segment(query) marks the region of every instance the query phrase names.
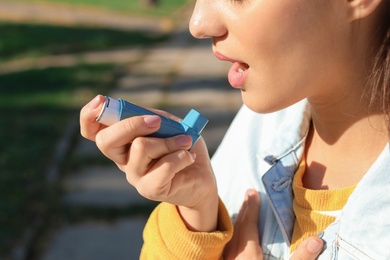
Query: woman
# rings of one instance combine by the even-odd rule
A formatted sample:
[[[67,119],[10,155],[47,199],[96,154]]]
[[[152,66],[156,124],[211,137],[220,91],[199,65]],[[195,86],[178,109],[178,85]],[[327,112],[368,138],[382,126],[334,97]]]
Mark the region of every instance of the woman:
[[[321,250],[321,241],[312,236],[320,233],[327,245],[320,259],[386,259],[390,257],[390,250],[387,244],[390,239],[390,196],[387,191],[390,187],[389,112],[389,18],[390,0],[292,0],[288,1],[250,0],[198,0],[190,24],[190,31],[196,38],[212,38],[214,55],[219,59],[233,63],[228,75],[230,84],[241,91],[245,105],[238,114],[210,164],[206,146],[202,139],[188,152],[192,139],[187,136],[159,139],[144,137],[158,129],[161,121],[157,116],[137,117],[124,120],[106,129],[94,121],[103,99],[98,97],[82,109],[81,116],[81,132],[85,137],[95,141],[102,152],[125,172],[128,180],[145,197],[153,200],[164,201],[152,214],[144,232],[145,243],[142,257],[146,258],[213,259],[222,257],[224,250],[226,258],[253,256],[260,259],[286,259],[292,254],[301,259],[314,259]],[[228,245],[232,232],[229,216],[236,218],[234,237]],[[258,228],[252,228],[260,212]]]

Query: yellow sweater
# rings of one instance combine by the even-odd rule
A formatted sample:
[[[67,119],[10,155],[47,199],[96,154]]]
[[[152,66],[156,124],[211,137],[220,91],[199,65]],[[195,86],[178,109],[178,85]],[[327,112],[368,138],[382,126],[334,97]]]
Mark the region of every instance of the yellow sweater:
[[[145,241],[141,252],[140,260],[161,259],[222,259],[224,246],[229,242],[233,234],[233,225],[225,207],[221,201],[219,202],[218,223],[218,231],[212,232],[192,232],[187,229],[178,212],[176,206],[166,203],[161,203],[152,213],[145,227],[143,236]],[[302,184],[302,178],[306,167],[304,158],[294,178],[293,185],[294,198],[293,207],[296,217],[290,251],[293,252],[296,248],[305,238],[318,233],[323,230],[334,221],[338,213],[343,207],[355,187],[353,186],[338,190],[312,190],[304,188]]]
[[[295,251],[298,245],[306,238],[317,234],[322,231],[332,223],[333,223],[356,186],[351,186],[336,190],[312,190],[303,187],[302,178],[305,172],[306,166],[305,158],[303,158],[297,172],[294,177],[293,184],[293,194],[294,192],[293,209],[296,217],[294,225],[293,235],[290,250],[291,252]]]
[[[176,206],[166,203],[161,203],[152,213],[144,230],[144,244],[141,253],[140,259],[221,259],[223,254],[223,249],[232,236],[233,232],[233,226],[226,209],[222,202],[219,202],[218,223],[218,231],[212,232],[193,232],[188,230],[182,220],[180,215],[177,210]]]

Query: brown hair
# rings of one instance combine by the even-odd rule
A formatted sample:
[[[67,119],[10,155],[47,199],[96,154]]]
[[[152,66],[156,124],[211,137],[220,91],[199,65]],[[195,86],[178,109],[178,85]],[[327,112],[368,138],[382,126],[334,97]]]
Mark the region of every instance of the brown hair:
[[[376,54],[374,58],[372,69],[369,76],[368,82],[368,86],[370,86],[371,94],[371,105],[377,106],[379,105],[380,110],[385,114],[387,121],[387,126],[390,137],[390,18],[389,20],[390,14],[390,1],[386,1],[382,7],[385,8],[382,17],[382,23],[378,28],[378,34],[381,43]]]

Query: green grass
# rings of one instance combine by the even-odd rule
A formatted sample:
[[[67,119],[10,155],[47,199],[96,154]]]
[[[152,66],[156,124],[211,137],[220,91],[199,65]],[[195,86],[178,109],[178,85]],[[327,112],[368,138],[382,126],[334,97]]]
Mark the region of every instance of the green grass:
[[[0,75],[0,93],[3,93],[0,97],[0,109],[10,111],[10,113],[15,109],[28,109],[39,108],[43,109],[60,107],[65,108],[77,108],[93,97],[95,91],[105,91],[112,85],[115,78],[113,69],[113,65],[106,64],[94,65],[86,65],[80,64],[76,66],[68,68],[51,68],[40,70],[30,70],[12,74]]]
[[[115,78],[113,65],[97,65],[91,66],[79,65],[72,68],[56,68],[41,70],[35,70],[0,76],[0,142],[2,146],[0,157],[0,255],[12,246],[12,243],[24,229],[38,217],[42,217],[51,198],[50,193],[50,188],[46,182],[45,175],[51,160],[57,142],[70,120],[77,118],[81,104],[86,102],[98,92],[103,92],[112,86]]]
[[[47,213],[55,198],[54,194],[59,192],[58,188],[46,182],[45,175],[59,139],[63,134],[68,122],[78,117],[80,108],[98,93],[105,93],[115,85],[119,71],[117,65],[109,64],[88,65],[80,63],[73,67],[65,68],[50,68],[38,70],[29,70],[10,74],[0,75],[0,191],[0,258],[7,253],[26,228]],[[123,47],[129,48],[140,45],[145,46],[165,40],[166,36],[157,38],[137,32],[122,32],[110,30],[69,28],[41,25],[36,25],[0,23],[0,56],[2,61],[28,57],[39,57],[43,55],[56,54],[76,53],[84,51],[95,51]]]
[[[56,205],[56,196],[60,191],[56,185],[47,183],[45,174],[52,159],[56,144],[70,120],[77,118],[81,106],[98,93],[104,93],[114,86],[118,76],[118,68],[112,64],[85,65],[80,63],[70,68],[51,68],[39,70],[29,70],[0,76],[0,192],[0,257],[6,255],[23,232],[37,220],[48,215],[51,206]],[[139,46],[145,46],[166,40],[168,36],[145,34],[139,31],[119,31],[95,28],[74,28],[37,24],[0,22],[0,62],[28,58],[37,58],[47,55],[70,54],[119,48],[129,48]],[[13,0],[9,2],[44,3],[63,3],[78,6],[97,8],[137,15],[170,16],[190,0],[161,0],[161,5],[155,8],[148,8],[142,5],[140,0],[27,0]],[[79,162],[73,158],[70,167],[78,167],[86,161]]]
[[[144,33],[140,31],[118,31],[106,29],[92,28],[71,28],[45,25],[19,24],[0,22],[0,30],[1,34],[0,41],[0,61],[28,57],[39,57],[45,55],[50,55],[76,53],[88,51],[97,51],[115,48],[127,47],[143,46],[165,40],[168,36],[164,35],[153,35]]]
[[[149,7],[144,4],[147,1],[143,0],[109,0],[111,1],[103,0],[13,0],[16,2],[41,3],[53,3],[70,4],[74,6],[89,7],[96,7],[117,12],[129,14],[135,14],[150,15],[155,16],[166,17],[170,16],[179,10],[184,5],[193,0],[159,0],[159,5],[155,7]]]

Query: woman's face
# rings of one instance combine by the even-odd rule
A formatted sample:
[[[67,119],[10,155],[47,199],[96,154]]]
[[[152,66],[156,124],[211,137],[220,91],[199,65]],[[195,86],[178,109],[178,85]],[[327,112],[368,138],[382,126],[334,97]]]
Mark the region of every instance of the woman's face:
[[[233,87],[241,89],[243,101],[248,107],[257,112],[271,112],[281,109],[308,97],[324,98],[329,95],[334,95],[342,80],[340,76],[345,68],[345,61],[349,58],[347,54],[348,46],[348,30],[344,22],[347,15],[342,6],[342,1],[324,0],[198,0],[190,24],[190,30],[193,36],[200,38],[212,38],[214,55],[219,59],[234,62],[228,74],[229,82]]]

